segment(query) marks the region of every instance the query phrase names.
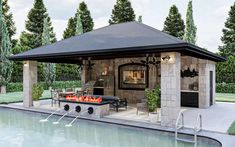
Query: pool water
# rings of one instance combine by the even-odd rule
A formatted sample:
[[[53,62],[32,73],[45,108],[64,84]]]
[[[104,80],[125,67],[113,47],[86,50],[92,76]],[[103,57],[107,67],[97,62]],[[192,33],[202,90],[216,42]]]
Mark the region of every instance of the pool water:
[[[57,115],[49,119],[49,122],[43,123],[39,122],[40,119],[44,119],[48,115],[37,113],[8,109],[4,108],[0,108],[0,147],[155,147],[159,146],[164,147],[175,147],[174,134],[143,129],[139,129],[128,127],[124,127],[119,125],[115,125],[95,122],[83,120],[77,120],[72,127],[65,127],[73,118],[64,118],[59,125],[55,125],[51,123],[59,118]],[[216,147],[216,144],[210,144],[206,141],[199,140],[198,147]],[[193,145],[188,143],[183,143],[179,142],[177,147],[193,147]]]

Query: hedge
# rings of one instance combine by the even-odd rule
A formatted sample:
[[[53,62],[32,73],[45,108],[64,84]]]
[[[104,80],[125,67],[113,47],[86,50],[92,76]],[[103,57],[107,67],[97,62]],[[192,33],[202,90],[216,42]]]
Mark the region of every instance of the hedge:
[[[56,89],[57,88],[63,88],[61,89],[68,88],[74,88],[81,87],[81,81],[57,81],[52,84],[52,88]]]
[[[235,83],[217,83],[216,86],[216,92],[219,93],[235,93]]]
[[[74,88],[81,87],[81,81],[56,81],[52,84],[52,88],[63,88],[61,89],[68,88]],[[216,92],[219,93],[235,93],[235,83],[217,83],[216,86]],[[9,83],[7,86],[7,92],[12,92],[23,91],[23,84],[21,83]],[[39,82],[43,85],[44,89],[48,89],[48,86],[47,88],[45,82]]]
[[[6,88],[7,91],[8,92],[12,92],[23,91],[23,84],[21,83],[9,83]]]
[[[61,89],[68,88],[74,88],[81,87],[81,81],[56,81],[52,84],[52,88],[56,89],[59,88],[63,88]],[[23,83],[9,83],[7,86],[7,92],[12,92],[23,91]],[[46,82],[38,82],[43,85],[44,89],[48,89],[48,88],[45,83]]]

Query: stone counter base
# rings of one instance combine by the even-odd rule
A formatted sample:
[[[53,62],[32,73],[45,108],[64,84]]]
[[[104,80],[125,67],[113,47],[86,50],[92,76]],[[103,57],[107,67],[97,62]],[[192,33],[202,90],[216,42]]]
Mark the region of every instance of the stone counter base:
[[[110,108],[109,104],[104,104],[104,105],[92,105],[92,104],[78,104],[78,103],[66,103],[66,102],[62,102],[60,103],[60,107],[63,108],[66,104],[69,105],[69,107],[70,108],[69,111],[72,111],[70,114],[73,114],[73,115],[81,115],[81,116],[85,116],[85,117],[101,118],[101,117],[104,117],[105,115],[109,115],[109,108]],[[76,106],[80,106],[81,107],[81,112],[79,113],[75,111]],[[88,113],[88,111],[87,111],[89,107],[92,107],[94,111],[94,112],[91,114]],[[62,110],[63,112],[65,112],[65,110]],[[73,112],[72,110],[74,110]]]

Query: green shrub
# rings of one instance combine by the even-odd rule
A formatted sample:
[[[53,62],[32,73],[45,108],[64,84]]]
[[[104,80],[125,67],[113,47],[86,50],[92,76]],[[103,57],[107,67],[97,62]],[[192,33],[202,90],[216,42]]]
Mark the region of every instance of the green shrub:
[[[235,93],[235,83],[217,83],[216,86],[216,92],[219,93]]]
[[[7,86],[7,92],[14,92],[23,91],[23,84],[21,83],[9,83]]]
[[[226,62],[220,62],[216,64],[216,79],[217,83],[221,83],[223,82],[230,83],[234,83],[235,81],[235,56],[232,56],[232,55],[228,57]]]
[[[153,112],[157,109],[156,108],[160,107],[160,86],[158,86],[154,89],[152,90],[147,89],[145,90],[145,94],[147,99],[147,103],[149,112]]]
[[[44,90],[42,85],[40,84],[34,84],[32,90],[32,97],[34,101],[38,101],[41,96],[42,98],[42,94]]]

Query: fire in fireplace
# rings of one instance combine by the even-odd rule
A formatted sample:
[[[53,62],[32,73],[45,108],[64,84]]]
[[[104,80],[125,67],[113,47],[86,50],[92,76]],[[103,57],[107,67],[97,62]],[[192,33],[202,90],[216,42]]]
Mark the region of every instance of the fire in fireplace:
[[[66,100],[73,101],[82,102],[97,103],[101,103],[102,101],[102,97],[101,96],[97,98],[96,97],[88,96],[78,96],[80,97],[72,96],[68,96],[67,95]]]

